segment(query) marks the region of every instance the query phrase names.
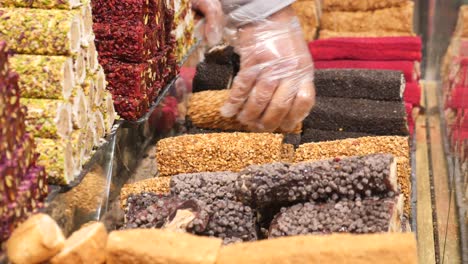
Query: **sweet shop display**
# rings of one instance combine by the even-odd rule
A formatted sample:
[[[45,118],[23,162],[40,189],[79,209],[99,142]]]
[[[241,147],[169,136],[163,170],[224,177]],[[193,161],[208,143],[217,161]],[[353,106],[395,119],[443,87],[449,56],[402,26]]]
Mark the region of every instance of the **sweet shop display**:
[[[0,41],[0,157],[0,215],[1,219],[0,234],[0,243],[6,241],[15,227],[44,206],[45,200],[48,194],[47,177],[44,167],[40,166],[38,161],[43,155],[39,155],[36,149],[36,142],[32,134],[27,132],[26,125],[26,119],[27,111],[19,102],[21,92],[18,85],[19,75],[11,70],[11,65],[9,64],[8,47],[4,41]]]
[[[256,2],[234,4],[238,9],[220,24],[223,37],[217,44],[209,43],[216,36],[209,25],[217,15],[229,11],[223,1],[218,11],[208,2],[183,0],[0,0],[0,263],[172,263],[217,264],[240,263],[436,263],[464,257],[468,214],[465,199],[468,186],[468,81],[468,7],[460,7],[456,24],[452,5],[438,9],[440,4],[414,0],[296,0],[273,23],[255,18],[246,7],[265,8],[269,5],[255,6]],[[241,55],[244,34],[234,35],[236,14],[249,15],[256,22],[239,26],[237,30],[258,34],[257,27],[268,23],[267,29],[276,34],[287,34],[274,28],[290,15],[294,24],[302,28],[304,43],[283,42],[309,51],[313,64],[308,73],[301,71],[271,78],[279,85],[299,74],[313,74],[313,106],[292,131],[256,131],[237,116],[226,118],[221,111],[245,67],[258,66],[260,76],[272,66],[261,61],[273,56],[279,64],[295,61],[274,35],[267,35],[276,52],[266,52],[256,45],[249,55],[256,65],[248,65]],[[252,86],[241,87],[251,96],[260,90],[258,80],[251,80]],[[300,107],[303,96],[299,94],[290,98],[295,107]],[[272,86],[272,98],[279,96],[281,91]],[[450,40],[444,58],[440,50]]]

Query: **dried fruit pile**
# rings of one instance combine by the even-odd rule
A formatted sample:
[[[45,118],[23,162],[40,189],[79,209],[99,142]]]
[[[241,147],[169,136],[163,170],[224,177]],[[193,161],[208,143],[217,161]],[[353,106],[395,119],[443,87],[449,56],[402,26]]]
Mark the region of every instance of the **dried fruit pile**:
[[[127,120],[135,121],[146,113],[159,94],[160,90],[177,75],[176,42],[173,32],[175,27],[174,20],[175,13],[173,1],[139,0],[96,0],[92,2],[93,11],[94,31],[96,35],[96,44],[99,55],[99,61],[104,69],[108,83],[108,90],[112,93],[116,110],[121,117]]]
[[[30,214],[35,212],[43,206],[44,200],[48,193],[47,176],[43,167],[37,164],[38,156],[35,151],[35,142],[32,134],[26,132],[25,122],[26,114],[26,108],[20,105],[20,90],[18,86],[18,75],[9,69],[6,43],[2,41],[0,43],[0,125],[0,159],[0,217],[1,221],[0,230],[0,243],[6,240],[9,236],[11,232],[18,224],[27,219]]]
[[[106,89],[105,73],[99,63],[94,38],[90,0],[46,1],[42,0],[24,1],[9,0],[0,2],[0,39],[4,39],[16,55],[11,58],[11,68],[20,74],[19,85],[21,92],[21,104],[29,108],[26,118],[27,131],[36,137],[37,147],[42,154],[37,163],[46,167],[49,175],[49,183],[66,185],[73,181],[81,170],[83,164],[87,162],[93,153],[93,149],[99,145],[102,138],[111,130],[116,116],[111,94]]]
[[[222,238],[225,244],[282,236],[346,232],[351,233],[376,233],[401,231],[401,221],[403,213],[403,195],[399,195],[397,180],[396,160],[392,154],[374,154],[372,155],[292,164],[288,163],[276,163],[261,165],[251,165],[239,172],[203,172],[158,178],[139,183],[131,184],[125,187],[125,229],[142,228],[159,228],[175,230],[182,230],[198,235]],[[170,178],[170,188],[140,188],[144,186],[157,186],[166,185]],[[200,161],[200,167],[209,163]],[[199,156],[209,157],[209,154],[203,153]],[[211,145],[206,145],[206,149],[210,149]],[[227,163],[233,162],[227,159]]]

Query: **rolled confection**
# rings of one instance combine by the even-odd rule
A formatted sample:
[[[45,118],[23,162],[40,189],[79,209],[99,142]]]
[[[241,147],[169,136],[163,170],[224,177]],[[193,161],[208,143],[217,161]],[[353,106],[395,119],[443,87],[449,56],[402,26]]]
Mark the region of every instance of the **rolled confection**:
[[[137,195],[143,193],[153,193],[159,195],[166,195],[170,194],[170,187],[171,177],[157,177],[155,178],[151,178],[146,180],[140,181],[133,183],[124,185],[121,190],[120,197],[121,204],[124,209],[127,203],[127,198],[131,195]]]
[[[21,98],[21,103],[28,108],[26,120],[27,130],[37,137],[53,139],[68,139],[73,130],[72,121],[73,120],[72,113],[72,106],[66,102],[60,100],[40,99],[33,99]]]
[[[44,139],[40,138],[36,138],[37,152],[41,154],[38,159],[38,164],[45,167],[48,174],[48,184],[67,185],[74,180],[76,174],[78,173],[75,169],[75,162],[73,159],[73,149],[69,141],[61,140]]]
[[[401,102],[368,100],[366,99],[354,99],[323,97],[318,97],[315,106],[309,115],[304,121],[304,127],[323,130],[336,131],[355,132],[379,135],[396,135],[405,136],[409,133],[407,125],[405,105]]]
[[[185,199],[194,199],[199,200],[205,203],[210,204],[217,200],[221,200],[225,199],[230,200],[235,200],[235,182],[238,174],[230,172],[212,172],[210,173],[180,174],[170,178],[170,189],[172,194]]]
[[[204,62],[208,64],[231,65],[233,66],[234,74],[237,74],[240,68],[240,57],[235,51],[233,46],[230,46],[225,44],[221,44],[213,47],[204,55],[205,57]]]
[[[108,240],[106,249],[107,253],[107,258],[106,262],[109,264],[162,263],[185,264],[215,264],[222,244],[222,240],[214,238],[205,238],[183,233],[156,229],[136,229],[132,230],[116,231],[110,233]]]
[[[137,63],[148,60],[158,55],[161,45],[159,35],[159,31],[150,26],[147,26],[143,23],[124,21],[110,24],[108,23],[95,23],[93,26],[94,32],[96,36],[96,47],[100,57],[111,57],[126,61]]]
[[[295,158],[295,162],[314,161],[330,158],[343,157],[348,157],[362,155],[368,155],[380,153],[388,153],[395,156],[397,164],[398,188],[405,197],[405,215],[411,215],[411,168],[409,155],[410,151],[409,146],[408,137],[392,136],[377,136],[375,137],[367,137],[326,142],[302,144],[296,151]]]
[[[92,77],[94,82],[94,86],[93,106],[98,108],[101,104],[106,93],[108,93],[107,88],[107,84],[106,75],[103,68],[99,67],[98,66],[98,70],[94,76]]]
[[[393,197],[398,191],[396,162],[392,155],[382,154],[359,156],[341,159],[326,160],[289,165],[282,163],[277,163],[259,166],[253,165],[240,172],[236,184],[236,193],[239,200],[256,208],[265,208],[277,205],[281,205],[293,202],[314,201],[320,202],[327,201],[336,201],[343,198],[351,200],[372,196],[385,197]]]
[[[0,37],[6,40],[10,43],[10,47],[14,52],[22,54],[51,55],[67,55],[79,53],[82,35],[81,28],[82,21],[79,13],[66,10],[46,10],[42,9],[8,8],[0,8]]]
[[[79,0],[42,0],[5,0],[0,3],[0,7],[7,7],[26,8],[49,9],[62,9],[71,10],[81,6],[82,2]]]
[[[101,105],[98,110],[103,114],[104,121],[105,127],[105,133],[108,134],[110,133],[113,127],[115,121],[117,117],[115,110],[113,101],[112,96],[110,92],[106,91],[104,96],[103,103],[101,103]]]
[[[380,31],[384,31],[403,32],[409,34],[413,33],[413,23],[414,3],[411,1],[405,1],[401,6],[375,10],[376,11],[359,11],[355,12],[341,11],[324,12],[321,17],[320,25],[321,29],[342,32],[357,32]]]
[[[403,196],[392,198],[367,198],[357,201],[347,200],[322,204],[308,203],[302,204],[298,204],[288,208],[282,208],[281,212],[276,215],[269,229],[269,238],[288,236],[305,235],[316,234],[320,235],[334,233],[342,233],[365,234],[372,233],[401,232],[401,219],[403,208]]]
[[[229,90],[221,90],[219,91],[205,91],[192,94],[188,107],[188,115],[193,125],[199,128],[210,129],[219,129],[225,131],[248,131],[248,128],[237,121],[236,117],[228,118],[223,117],[219,111],[229,97]],[[295,134],[300,134],[302,129],[302,124],[300,124],[290,133]],[[278,132],[282,132],[280,129]]]
[[[96,48],[94,41],[90,41],[88,46],[86,48],[86,69],[92,74],[96,72],[99,68],[98,54]]]
[[[63,249],[55,256],[51,260],[51,264],[68,263],[72,264],[89,263],[105,263],[106,259],[106,255],[105,250],[108,236],[106,228],[103,223],[98,222],[86,225],[75,232],[65,241]]]
[[[117,113],[121,118],[130,121],[136,121],[147,113],[150,105],[149,99],[147,95],[135,96],[127,96],[113,95],[114,101],[114,106]]]
[[[161,2],[153,0],[145,1],[147,0],[97,0],[95,1],[91,1],[93,14],[93,19],[95,23],[114,23],[123,21],[140,22],[144,23],[146,25],[153,19],[159,25],[163,20],[164,22],[162,8]]]
[[[92,114],[94,116],[96,131],[98,137],[102,139],[103,138],[106,136],[106,126],[103,114],[99,111],[93,111]]]
[[[343,139],[353,138],[357,138],[371,136],[373,136],[369,134],[356,132],[336,131],[331,131],[309,128],[305,128],[302,135],[300,144],[303,144],[316,142],[333,141]]]
[[[82,90],[86,99],[86,104],[90,107],[88,108],[93,109],[95,93],[96,93],[96,89],[94,79],[96,78],[93,76],[87,76],[85,80],[81,85],[77,85],[73,91],[72,100],[77,96],[78,92],[78,91]]]
[[[193,93],[197,92],[213,90],[222,90],[230,88],[232,84],[234,76],[234,69],[232,65],[226,64],[222,65],[218,64],[202,62],[197,65],[196,72],[195,76],[193,80]]]
[[[126,95],[140,96],[147,95],[150,88],[154,86],[157,80],[161,80],[162,76],[158,68],[162,65],[160,64],[161,58],[156,58],[152,60],[141,63],[126,63],[110,58],[100,58],[100,62],[104,69],[106,75],[106,79],[108,83],[108,88],[115,97],[115,95],[128,96]]]
[[[397,37],[412,36],[416,36],[414,35],[416,34],[412,33],[393,31],[377,31],[355,32],[346,32],[327,30],[320,30],[319,37],[319,39],[339,38],[354,37]]]
[[[316,1],[296,1],[292,6],[296,13],[298,17],[301,24],[302,29],[304,36],[307,41],[311,41],[315,39],[315,37],[319,23],[319,14],[317,10],[317,5]]]
[[[388,101],[401,101],[405,87],[405,79],[401,72],[396,71],[378,70],[352,69],[327,69],[323,70],[316,70],[314,73],[314,81],[317,97],[338,97],[343,98],[366,99]]]
[[[375,263],[388,264],[395,263],[414,264],[418,264],[418,253],[416,239],[414,234],[410,233],[399,234],[395,233],[391,234],[373,234],[365,235],[337,234],[326,236],[298,236],[266,240],[256,242],[242,243],[221,247],[216,264],[227,264],[248,263],[252,264],[267,263],[316,263],[329,264],[342,263],[371,264]]]
[[[86,59],[87,53],[86,55],[87,50],[83,48],[82,47],[76,56],[75,55],[74,62],[74,69],[76,81],[74,82],[77,84],[81,84],[85,81],[87,72],[86,69]]]
[[[19,83],[21,90],[21,96],[27,98],[59,99],[64,100],[68,99],[71,95],[76,82],[75,77],[75,73],[73,69],[73,62],[71,58],[63,56],[49,56],[27,55],[16,55],[10,58],[10,62],[11,68],[21,76]]]
[[[342,0],[323,0],[322,3],[322,9],[325,11],[366,11],[386,8],[393,7],[397,7],[403,5],[408,0],[368,0],[364,1]]]
[[[94,45],[94,41],[93,22],[93,17],[92,13],[91,0],[82,0],[81,13],[83,19],[81,20],[83,21],[82,26],[82,36],[83,34],[81,46],[85,47],[89,47],[90,45]]]
[[[158,142],[156,148],[156,152],[159,173],[163,176],[170,176],[185,173],[212,172],[221,171],[240,171],[245,167],[252,164],[265,164],[281,160],[283,135],[263,133],[220,133],[213,134],[187,135],[163,139]]]
[[[84,153],[85,160],[90,157],[93,153],[93,150],[95,146],[95,140],[97,137],[96,126],[95,128],[94,123],[89,122],[86,126],[87,127],[83,128],[81,132],[84,139],[83,149]]]
[[[7,243],[7,255],[10,262],[17,263],[39,263],[46,262],[63,248],[65,239],[60,228],[54,220],[47,215],[43,214],[39,214],[30,218],[19,226],[13,233]],[[24,241],[28,241],[28,243],[24,243]]]
[[[78,87],[72,99],[72,103],[73,123],[73,127],[76,129],[80,129],[85,127],[88,122],[90,118],[90,110],[89,101],[82,88]]]

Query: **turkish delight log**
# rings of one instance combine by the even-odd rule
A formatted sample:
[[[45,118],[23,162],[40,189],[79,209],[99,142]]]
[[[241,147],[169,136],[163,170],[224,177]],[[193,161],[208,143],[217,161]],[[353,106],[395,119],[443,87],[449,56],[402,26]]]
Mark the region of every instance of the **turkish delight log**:
[[[166,195],[170,194],[170,187],[171,177],[157,177],[155,178],[151,178],[146,180],[140,181],[134,183],[123,185],[120,195],[120,199],[122,207],[125,207],[127,203],[127,198],[131,195],[135,195],[143,193],[152,193],[160,195]]]
[[[363,234],[372,233],[401,232],[401,219],[403,208],[403,198],[401,196],[394,198],[366,198],[362,200],[354,201],[349,200],[320,204],[312,203],[298,204],[288,208],[282,208],[280,213],[276,215],[270,226],[269,233],[269,238],[288,236],[316,234],[345,233]]]
[[[94,73],[98,70],[99,66],[98,55],[96,47],[94,41],[90,41],[89,45],[86,48],[86,68],[90,74],[93,74]]]
[[[171,263],[198,264],[202,263],[207,264],[215,264],[220,249],[222,244],[222,240],[214,238],[201,237],[183,233],[171,231],[155,229],[137,229],[133,230],[115,231],[109,234],[107,245],[107,263],[112,264],[157,263]]]
[[[209,173],[181,174],[171,177],[170,187],[171,193],[184,199],[194,199],[199,200],[207,204],[211,204],[217,200],[235,200],[235,184],[237,177],[237,173],[227,172],[213,172]]]
[[[27,98],[61,99],[63,100],[69,98],[75,85],[75,74],[73,68],[73,62],[71,58],[63,56],[49,56],[27,55],[17,55],[10,58],[11,68],[19,74],[20,74],[19,84],[21,89],[21,96]]]
[[[355,32],[347,32],[328,30],[320,30],[319,37],[319,39],[339,38],[360,37],[401,37],[416,36],[414,35],[416,34],[412,33],[393,31],[377,31]]]
[[[75,83],[79,84],[83,83],[86,77],[87,72],[86,69],[86,50],[82,47],[76,56],[75,55],[74,61],[74,65],[75,79],[76,79]]]
[[[342,198],[352,200],[359,198],[375,196],[384,197],[393,197],[398,190],[397,179],[396,162],[392,155],[378,154],[374,155],[363,156],[340,159],[328,160],[296,164],[291,166],[283,163],[276,163],[268,165],[253,165],[240,172],[236,184],[236,194],[238,199],[244,203],[258,208],[262,208],[294,202],[313,201],[336,201]]]
[[[408,137],[392,136],[378,136],[374,137],[367,137],[326,142],[302,144],[296,151],[295,158],[295,162],[311,161],[315,161],[329,158],[344,157],[382,153],[388,153],[395,156],[397,163],[398,185],[401,193],[405,195],[405,214],[409,216],[411,213],[411,169],[409,157],[409,146]]]
[[[93,30],[93,20],[92,11],[91,0],[83,0],[82,7],[81,6],[82,24],[82,40],[81,45],[84,47],[88,47],[92,44],[94,45],[95,36]]]
[[[378,70],[352,69],[327,69],[315,71],[314,81],[317,97],[336,97],[345,98],[366,99],[388,101],[401,101],[405,86],[405,79],[401,72],[396,71]]]
[[[197,65],[196,72],[193,82],[193,93],[198,92],[212,90],[221,90],[230,88],[234,77],[234,69],[232,65],[227,65],[213,64],[202,62]]]
[[[327,236],[299,236],[280,238],[247,243],[242,243],[221,247],[216,264],[226,264],[249,263],[253,264],[266,263],[298,263],[307,261],[307,263],[324,263],[322,264],[341,263],[371,264],[375,263],[388,264],[396,263],[413,264],[418,264],[418,252],[415,234],[409,233],[402,234],[396,233],[391,233],[387,234],[368,234],[364,235],[342,234],[335,234]]]
[[[147,95],[148,91],[153,86],[156,81],[161,79],[161,75],[157,71],[158,58],[144,63],[126,63],[110,58],[101,58],[100,62],[103,67],[106,74],[106,79],[108,83],[108,88],[114,96],[117,95],[125,96],[129,95],[138,96]]]
[[[413,33],[413,23],[414,3],[411,1],[405,1],[405,3],[398,7],[394,7],[376,10],[374,11],[364,11],[352,12],[340,11],[324,12],[321,17],[320,25],[322,29],[343,32],[355,32],[378,31],[392,31],[409,33]]]
[[[380,9],[392,7],[397,7],[403,5],[408,0],[368,0],[364,1],[342,0],[324,0],[322,3],[322,9],[325,11],[364,11]]]
[[[302,135],[301,140],[301,144],[316,142],[331,141],[340,140],[338,139],[356,138],[369,136],[373,136],[372,135],[364,133],[354,132],[336,131],[332,131],[322,130],[310,128],[305,128]]]
[[[226,118],[221,115],[220,110],[228,98],[230,90],[222,90],[220,91],[205,91],[192,94],[188,107],[188,116],[193,124],[194,125],[199,128],[212,129],[220,129],[226,131],[248,131],[247,127],[239,123],[235,117],[231,118]],[[299,134],[302,129],[302,123],[294,129],[293,134]]]
[[[317,9],[317,5],[316,1],[296,1],[292,6],[296,13],[301,24],[302,30],[306,41],[311,41],[315,39],[316,32],[319,24],[319,12]]]
[[[239,171],[248,165],[257,164],[265,164],[281,160],[282,156],[282,142],[284,137],[282,135],[263,133],[220,133],[218,134],[210,134],[188,135],[181,136],[163,139],[158,142],[156,152],[159,173],[163,176],[170,176],[185,173],[211,172],[222,171]]]
[[[48,175],[48,184],[66,185],[73,181],[77,172],[75,170],[75,162],[73,159],[73,149],[69,141],[61,140],[44,139],[40,138],[36,138],[37,152],[41,154],[38,159],[38,164],[45,167],[47,171]]]
[[[93,115],[95,122],[96,131],[97,135],[100,139],[105,137],[106,133],[106,126],[103,114],[99,111],[94,111],[89,114]]]
[[[150,103],[148,96],[122,96],[118,95],[114,97],[114,103],[115,109],[119,116],[124,119],[130,121],[135,121],[144,116],[148,111]]]
[[[379,135],[408,135],[408,131],[406,117],[406,110],[404,104],[400,102],[377,101],[373,100],[361,99],[333,98],[329,97],[318,97],[314,108],[309,115],[304,121],[304,127],[324,130],[335,131],[358,132]]]
[[[72,122],[72,110],[71,105],[66,102],[60,100],[38,99],[32,99],[22,98],[21,103],[29,109],[26,118],[27,130],[37,137],[56,139],[62,138],[65,139],[69,137],[73,129]]]
[[[23,0],[4,0],[0,3],[0,7],[15,7],[26,8],[49,9],[63,9],[70,10],[81,6],[82,2],[79,0]]]
[[[106,75],[103,68],[102,67],[98,67],[98,71],[96,73],[93,77],[94,86],[93,101],[93,105],[99,107],[101,104],[105,94],[108,92],[106,89],[107,86]]]
[[[14,52],[24,54],[49,55],[66,55],[75,54],[79,52],[81,41],[81,18],[79,13],[71,11],[63,10],[26,9],[20,8],[12,9],[6,8],[0,8],[0,37],[10,43],[10,47]]]
[[[159,35],[157,29],[147,27],[142,23],[135,24],[130,22],[123,22],[121,23],[111,24],[95,23],[93,26],[94,32],[96,36],[96,47],[100,57],[111,57],[130,62],[140,62],[148,60],[158,55],[161,45],[159,42]]]
[[[117,117],[115,110],[113,101],[112,96],[109,92],[106,91],[105,93],[103,102],[99,108],[99,109],[103,115],[104,119],[105,128],[106,134],[110,133],[113,127],[115,121]]]
[[[89,101],[84,93],[83,89],[77,88],[76,92],[73,96],[72,101],[73,127],[77,129],[80,129],[85,127],[90,117],[90,110]]]
[[[135,23],[146,21],[145,25],[149,22],[151,18],[156,20],[156,12],[160,12],[162,9],[163,2],[152,0],[127,0],[123,1],[119,0],[98,0],[94,1],[91,1],[93,14],[93,19],[95,23],[109,23],[109,24],[118,22],[127,21]],[[160,13],[156,22],[158,23],[163,22],[163,18]]]

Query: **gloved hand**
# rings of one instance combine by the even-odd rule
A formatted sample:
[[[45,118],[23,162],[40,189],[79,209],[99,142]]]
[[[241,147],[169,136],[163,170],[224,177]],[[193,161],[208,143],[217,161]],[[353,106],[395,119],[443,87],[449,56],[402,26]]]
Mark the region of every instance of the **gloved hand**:
[[[207,41],[208,45],[212,46],[217,44],[221,41],[223,34],[223,14],[222,7],[219,0],[191,0],[192,6],[194,10],[198,11],[204,15],[205,19],[204,36]]]
[[[221,110],[221,114],[226,117],[232,117],[237,115],[237,119],[254,131],[273,131],[279,128],[285,131],[290,131],[308,115],[315,102],[315,89],[313,83],[313,65],[311,56],[304,40],[300,25],[291,8],[287,7],[267,18],[247,25],[238,29],[234,36],[233,44],[241,58],[241,69],[234,81],[228,100]],[[239,22],[242,18],[236,18]]]

